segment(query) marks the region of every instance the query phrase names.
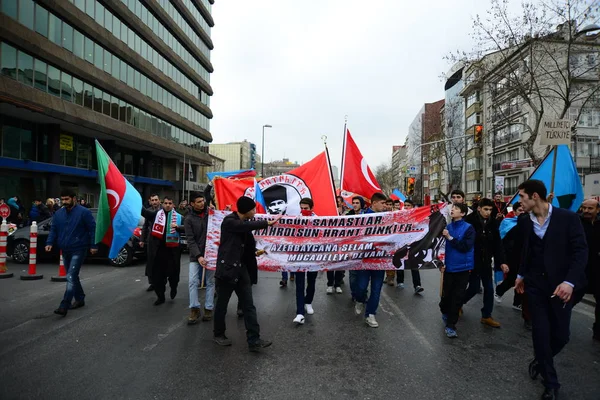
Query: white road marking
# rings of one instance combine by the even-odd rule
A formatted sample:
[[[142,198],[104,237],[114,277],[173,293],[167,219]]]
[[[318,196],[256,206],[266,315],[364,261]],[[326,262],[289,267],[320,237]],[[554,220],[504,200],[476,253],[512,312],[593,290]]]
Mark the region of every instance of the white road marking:
[[[393,301],[386,293],[382,291],[381,295],[386,301],[393,310],[406,324],[420,343],[425,347],[428,351],[433,352],[434,348],[431,343],[427,340],[426,336],[419,330]]]
[[[167,329],[166,333],[157,335],[157,341],[146,346],[143,350],[145,352],[153,350],[158,344],[169,336],[169,335],[182,326],[182,325],[181,321],[176,324],[172,325]]]

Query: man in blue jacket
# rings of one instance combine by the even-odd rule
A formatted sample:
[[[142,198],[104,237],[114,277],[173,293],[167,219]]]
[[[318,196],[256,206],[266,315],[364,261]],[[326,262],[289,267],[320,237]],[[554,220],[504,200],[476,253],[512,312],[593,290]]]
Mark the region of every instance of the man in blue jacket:
[[[556,399],[560,386],[554,365],[553,359],[569,341],[571,313],[574,303],[575,293],[584,290],[586,285],[585,270],[588,258],[588,248],[583,227],[578,215],[568,210],[556,208],[546,201],[547,191],[543,182],[538,180],[527,180],[518,187],[521,203],[526,214],[520,216],[517,223],[520,238],[523,242],[523,249],[515,289],[519,293],[526,292],[530,308],[532,323],[532,335],[535,357],[529,366],[530,377],[535,380],[540,373],[545,387],[542,399]]]
[[[470,272],[474,267],[474,248],[476,233],[474,227],[462,219],[468,214],[468,207],[463,203],[454,203],[450,212],[452,221],[442,233],[446,239],[445,258],[445,266],[440,269],[444,275],[443,280],[442,297],[439,305],[443,319],[446,324],[445,332],[448,338],[457,338],[456,326],[459,316],[459,310],[462,305],[469,279]]]
[[[85,296],[79,277],[79,272],[88,251],[95,255],[97,251],[95,240],[95,221],[89,209],[77,204],[75,191],[66,188],[61,194],[62,207],[54,214],[50,232],[46,242],[45,251],[50,252],[55,245],[62,251],[64,265],[67,272],[67,284],[65,293],[59,308],[53,312],[64,317],[68,310],[83,307]],[[71,304],[73,297],[76,301]]]

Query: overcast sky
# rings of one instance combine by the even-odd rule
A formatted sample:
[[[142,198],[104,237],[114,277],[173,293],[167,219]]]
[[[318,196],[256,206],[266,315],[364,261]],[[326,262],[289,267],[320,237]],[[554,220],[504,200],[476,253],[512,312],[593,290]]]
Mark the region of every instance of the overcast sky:
[[[216,144],[246,139],[255,143],[260,154],[262,126],[270,123],[274,128],[265,130],[265,158],[267,162],[285,157],[301,163],[309,160],[323,150],[321,136],[327,134],[332,163],[339,167],[341,158],[344,116],[348,115],[348,127],[372,169],[391,158],[391,146],[404,143],[409,126],[424,103],[444,98],[443,85],[440,76],[452,67],[443,57],[450,51],[470,48],[471,17],[484,13],[488,2],[472,0],[436,0],[420,1],[380,0],[361,1],[355,0],[217,0],[211,10],[216,24],[211,35],[215,46],[211,56],[215,71],[210,78],[214,93],[210,104],[214,115],[210,129]]]

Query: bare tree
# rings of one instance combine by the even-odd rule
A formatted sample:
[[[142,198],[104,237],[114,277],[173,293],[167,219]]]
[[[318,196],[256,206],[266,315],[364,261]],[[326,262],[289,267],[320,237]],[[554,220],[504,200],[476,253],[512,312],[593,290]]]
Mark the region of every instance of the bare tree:
[[[374,174],[383,192],[389,196],[394,188],[394,169],[393,171],[391,160],[386,161],[386,162],[379,165],[375,169]]]
[[[543,118],[572,118],[574,128],[583,112],[600,105],[600,86],[597,81],[600,68],[600,34],[588,35],[581,31],[583,27],[597,21],[600,10],[600,3],[595,0],[574,0],[524,1],[518,14],[511,13],[509,0],[491,0],[491,5],[485,16],[476,16],[473,21],[473,39],[476,47],[470,52],[459,52],[450,58],[455,61],[460,60],[469,64],[472,75],[467,77],[467,84],[473,80],[483,80],[485,95],[489,96],[493,107],[487,111],[493,130],[492,134],[499,135],[502,128],[513,125],[520,127],[520,131],[530,135],[523,145],[527,153],[537,166],[547,149],[535,145]]]
[[[455,139],[442,144],[442,156],[444,159],[443,169],[448,177],[448,187],[443,191],[449,192],[460,187],[463,170],[465,151],[465,139]],[[444,134],[445,138],[456,138],[464,135],[464,101],[446,101],[444,109]]]

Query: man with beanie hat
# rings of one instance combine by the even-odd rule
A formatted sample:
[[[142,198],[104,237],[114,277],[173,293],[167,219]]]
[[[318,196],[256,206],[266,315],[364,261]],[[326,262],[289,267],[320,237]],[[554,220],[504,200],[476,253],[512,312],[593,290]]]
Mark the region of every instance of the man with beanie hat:
[[[237,210],[226,216],[221,225],[221,234],[215,276],[215,282],[217,294],[217,300],[214,313],[214,341],[221,346],[230,346],[233,342],[225,336],[226,327],[225,319],[231,294],[235,291],[243,310],[243,315],[246,328],[248,345],[251,352],[258,352],[262,348],[270,346],[272,342],[260,339],[260,330],[257,318],[256,309],[253,303],[249,266],[256,265],[248,257],[255,257],[254,252],[245,251],[245,247],[253,246],[254,240],[252,231],[266,228],[275,224],[282,215],[271,221],[251,221],[256,213],[256,204],[251,198],[243,196],[237,200]]]

